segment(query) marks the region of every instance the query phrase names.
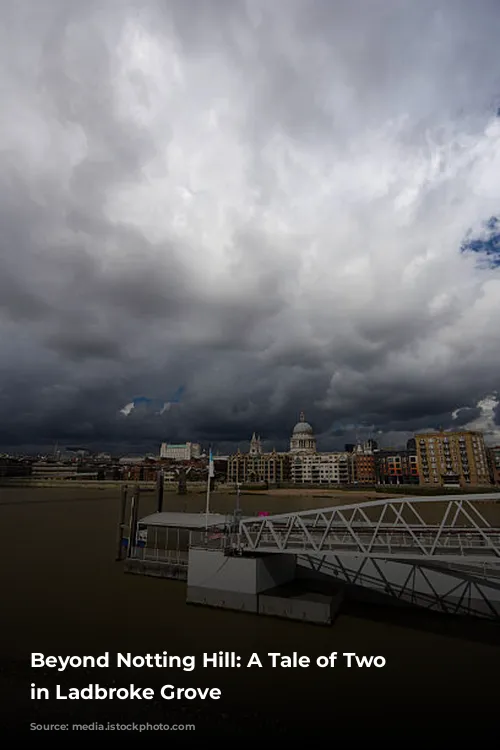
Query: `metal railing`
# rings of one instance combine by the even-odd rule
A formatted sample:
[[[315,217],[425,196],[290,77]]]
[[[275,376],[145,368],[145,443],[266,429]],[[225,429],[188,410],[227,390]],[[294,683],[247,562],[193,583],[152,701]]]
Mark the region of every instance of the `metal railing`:
[[[167,550],[144,546],[136,546],[131,548],[130,552],[129,559],[138,560],[145,562],[150,562],[168,565],[175,565],[187,568],[189,555],[188,551],[174,550]]]

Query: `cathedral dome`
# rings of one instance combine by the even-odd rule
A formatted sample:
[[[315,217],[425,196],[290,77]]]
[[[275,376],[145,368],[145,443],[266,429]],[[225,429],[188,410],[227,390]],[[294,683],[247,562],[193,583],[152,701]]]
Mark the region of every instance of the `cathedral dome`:
[[[314,434],[312,426],[307,422],[305,421],[305,417],[304,412],[300,412],[299,422],[295,426],[293,430],[293,435],[308,435],[313,436]]]
[[[290,452],[295,453],[316,453],[316,441],[312,427],[309,423],[305,421],[305,415],[301,411],[299,421],[294,427],[290,442]]]
[[[313,429],[311,425],[305,421],[301,421],[296,424],[293,430],[293,435],[313,435]]]

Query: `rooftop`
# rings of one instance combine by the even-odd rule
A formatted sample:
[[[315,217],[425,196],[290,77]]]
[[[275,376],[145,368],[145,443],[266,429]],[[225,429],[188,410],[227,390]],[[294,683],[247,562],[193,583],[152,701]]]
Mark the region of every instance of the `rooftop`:
[[[205,513],[162,512],[141,518],[138,524],[148,526],[157,526],[189,529],[196,530],[205,528],[207,524],[207,518]],[[208,527],[225,526],[229,521],[226,515],[213,513],[208,515]]]

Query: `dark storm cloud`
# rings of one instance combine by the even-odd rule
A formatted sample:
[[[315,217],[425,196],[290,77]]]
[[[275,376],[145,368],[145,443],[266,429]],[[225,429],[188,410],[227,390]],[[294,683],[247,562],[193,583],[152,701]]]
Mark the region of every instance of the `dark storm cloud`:
[[[498,390],[500,277],[486,245],[485,221],[499,213],[500,123],[494,117],[500,93],[499,16],[495,2],[332,2],[147,2],[48,2],[3,3],[0,79],[2,102],[0,170],[0,443],[6,446],[66,442],[151,449],[163,440],[199,439],[228,449],[258,431],[270,446],[282,448],[302,408],[325,448],[385,430],[390,440],[436,425],[493,425],[500,412],[488,395]],[[146,407],[119,414],[138,392],[164,402],[182,383],[187,388],[181,404],[159,416]],[[460,253],[466,237],[474,252]]]

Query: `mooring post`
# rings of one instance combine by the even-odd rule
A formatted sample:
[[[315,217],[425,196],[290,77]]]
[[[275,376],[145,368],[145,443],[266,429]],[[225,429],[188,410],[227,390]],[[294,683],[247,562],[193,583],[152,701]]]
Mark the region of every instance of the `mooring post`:
[[[132,550],[135,549],[137,540],[137,531],[140,494],[140,489],[139,485],[136,485],[133,490],[130,515],[129,535],[128,554],[128,558],[132,557]]]
[[[187,495],[187,480],[186,471],[184,468],[180,468],[178,475],[178,495]]]
[[[163,506],[164,488],[164,472],[161,468],[157,474],[157,512],[161,514]]]
[[[123,545],[124,537],[124,531],[126,526],[125,522],[127,502],[127,485],[121,485],[120,511],[119,520],[117,531],[117,538],[116,561],[121,561],[125,558]]]

